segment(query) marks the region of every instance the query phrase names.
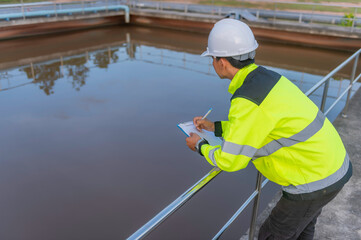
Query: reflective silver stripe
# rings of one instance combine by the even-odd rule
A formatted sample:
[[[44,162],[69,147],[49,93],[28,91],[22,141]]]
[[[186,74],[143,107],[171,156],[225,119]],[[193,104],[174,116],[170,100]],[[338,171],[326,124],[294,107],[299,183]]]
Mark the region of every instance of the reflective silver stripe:
[[[222,144],[222,152],[224,152],[235,155],[243,155],[252,158],[258,149],[248,145],[241,145],[230,142],[224,141]]]
[[[323,126],[325,119],[325,117],[321,111],[318,111],[315,119],[306,127],[298,133],[288,138],[281,138],[270,142],[263,147],[259,149],[253,147],[248,145],[240,145],[235,143],[224,141],[222,144],[222,152],[224,152],[235,155],[243,155],[254,159],[270,155],[277,151],[283,147],[289,147],[296,144],[300,142],[304,142],[318,132]]]
[[[300,142],[303,142],[307,140],[319,131],[323,126],[325,119],[325,117],[321,111],[318,111],[316,118],[306,127],[302,130],[296,134],[288,138],[281,138],[270,142],[258,150],[255,154],[253,160],[256,159],[260,157],[269,156],[283,147],[289,147],[296,144]]]
[[[349,166],[349,158],[347,153],[346,152],[346,156],[342,165],[336,172],[325,178],[317,181],[301,185],[297,185],[297,186],[290,185],[285,187],[282,187],[284,191],[285,191],[292,194],[297,194],[308,193],[316,191],[327,187],[335,183],[341,179],[347,173]]]
[[[214,157],[214,152],[218,149],[220,148],[215,148],[211,150],[210,151],[208,156],[214,165],[214,166],[218,166],[217,165],[216,161]]]

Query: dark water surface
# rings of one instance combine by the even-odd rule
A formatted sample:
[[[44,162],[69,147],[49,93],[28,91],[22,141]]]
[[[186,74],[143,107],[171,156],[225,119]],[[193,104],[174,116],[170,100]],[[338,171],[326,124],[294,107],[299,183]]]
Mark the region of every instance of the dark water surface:
[[[229,80],[221,80],[216,76],[208,58],[198,57],[206,46],[207,35],[137,27],[112,27],[101,29],[0,42],[0,89],[1,112],[0,157],[0,239],[28,240],[99,239],[124,239],[140,227],[209,171],[212,167],[203,159],[185,146],[185,137],[176,125],[180,122],[191,120],[195,116],[203,114],[212,106],[211,120],[227,120],[230,95],[227,91]],[[256,176],[254,168],[250,162],[248,168],[235,173],[223,173],[157,229],[146,239],[210,239],[223,225],[248,197],[254,189]],[[304,91],[348,57],[350,53],[298,47],[261,42],[256,62],[273,68],[291,79]],[[223,239],[237,239],[248,228],[251,206],[226,232]],[[265,206],[277,187],[270,183],[264,190],[261,207]],[[347,85],[347,80],[332,82],[330,90],[334,97]],[[347,68],[337,79],[347,78],[349,72]],[[319,102],[318,92],[313,99]],[[335,111],[331,118],[337,117]]]

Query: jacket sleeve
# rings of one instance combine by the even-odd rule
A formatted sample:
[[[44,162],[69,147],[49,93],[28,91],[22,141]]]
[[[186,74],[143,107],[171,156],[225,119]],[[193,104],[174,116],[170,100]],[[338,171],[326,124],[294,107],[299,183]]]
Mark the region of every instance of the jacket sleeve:
[[[229,126],[229,121],[216,121],[215,124],[215,130],[214,132],[216,137],[223,137],[224,130],[228,128]]]
[[[206,159],[211,165],[216,166],[225,171],[232,172],[245,168],[258,149],[264,145],[267,138],[274,127],[274,122],[268,114],[259,106],[251,101],[244,98],[236,98],[232,100],[228,118],[229,118],[229,121],[221,122],[218,125],[218,129],[221,125],[223,140],[222,146],[213,146],[206,144],[202,145],[201,150]]]

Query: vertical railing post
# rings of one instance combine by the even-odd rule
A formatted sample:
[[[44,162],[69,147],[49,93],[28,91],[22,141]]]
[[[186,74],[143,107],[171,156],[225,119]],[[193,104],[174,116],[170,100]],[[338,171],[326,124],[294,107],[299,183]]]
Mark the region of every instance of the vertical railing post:
[[[183,54],[183,60],[182,58],[183,62],[183,67],[186,68],[186,56],[184,52]]]
[[[275,3],[274,8],[274,16],[273,21],[275,24],[276,18],[277,4],[278,3]]]
[[[21,0],[21,9],[23,17],[24,20],[25,18],[24,7],[23,3],[24,5],[23,0]]]
[[[31,65],[31,69],[33,81],[35,81],[35,76],[33,64],[31,61],[30,67]]]
[[[160,51],[161,57],[161,64],[163,64],[163,50]]]
[[[262,184],[262,175],[258,170],[257,172],[257,176],[256,189],[258,193],[254,201],[253,209],[252,214],[251,223],[249,233],[249,240],[253,240],[254,239],[255,229],[255,225],[257,217],[259,205],[259,201],[261,192]]]
[[[352,20],[351,32],[353,32],[355,25],[355,23],[357,19],[356,17],[357,13],[357,8],[355,8],[354,15],[354,16]]]
[[[64,57],[60,56],[61,66],[61,74],[63,78],[64,76],[64,71],[63,62],[63,58]]]
[[[57,17],[57,5],[55,1],[54,4],[55,17]]]
[[[353,82],[355,77],[357,66],[360,53],[355,57],[355,58],[353,67],[351,75],[350,84],[350,88],[348,92],[346,102],[345,107],[342,113],[342,115],[345,119],[347,116],[347,112],[349,104],[350,97],[351,95]]]
[[[108,61],[109,59],[108,64],[111,64],[111,51],[109,46],[108,48]]]
[[[312,25],[313,21],[313,17],[314,13],[315,5],[313,5],[312,10],[312,12],[310,22]]]
[[[325,105],[327,98],[328,90],[329,86],[330,78],[326,80],[324,87],[322,98],[320,109],[323,113],[324,111]]]
[[[142,47],[142,45],[139,45],[139,57],[142,61],[143,60]]]

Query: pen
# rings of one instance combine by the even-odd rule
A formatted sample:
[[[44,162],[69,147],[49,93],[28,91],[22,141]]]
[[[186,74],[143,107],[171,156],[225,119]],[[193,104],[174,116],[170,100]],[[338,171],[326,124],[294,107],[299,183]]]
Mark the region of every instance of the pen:
[[[203,116],[201,120],[203,120],[209,115],[212,110],[212,108],[210,108],[207,113]]]

